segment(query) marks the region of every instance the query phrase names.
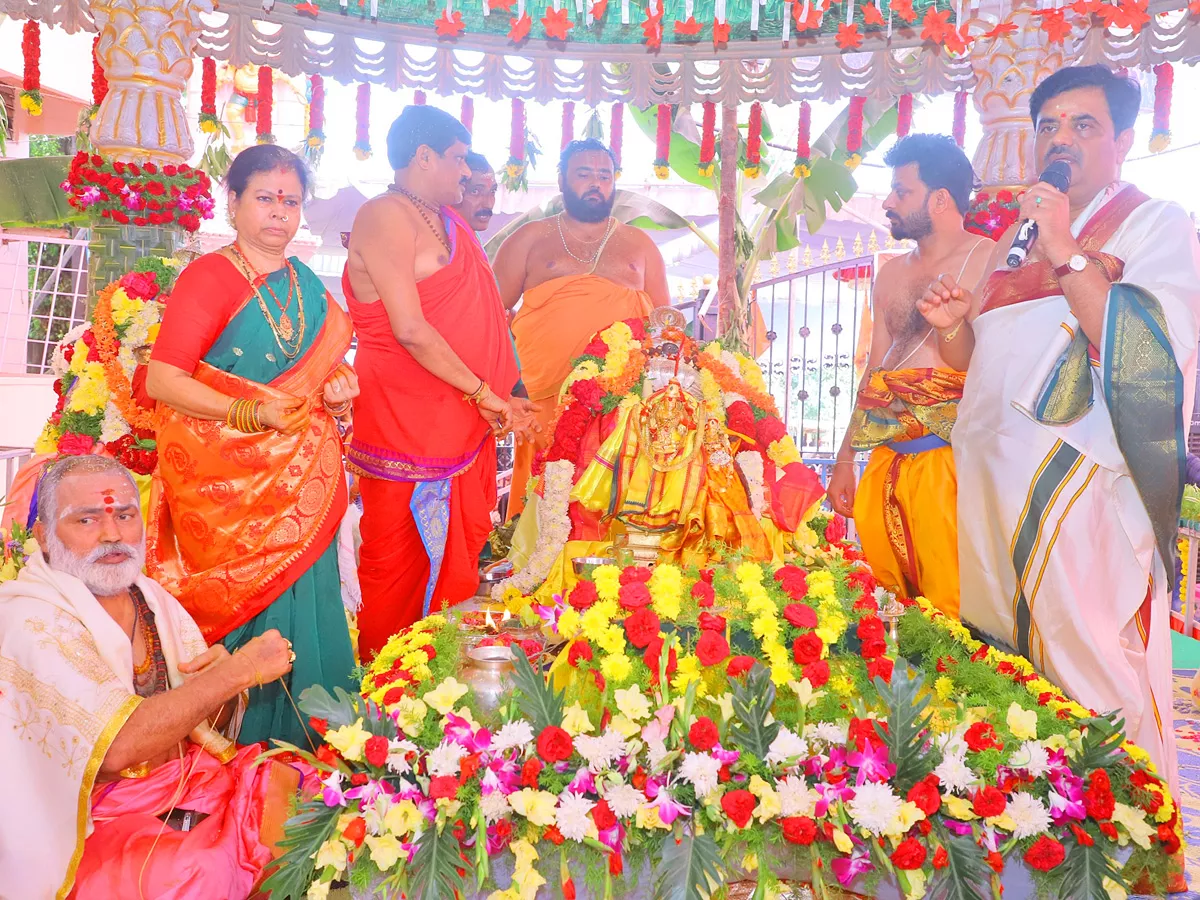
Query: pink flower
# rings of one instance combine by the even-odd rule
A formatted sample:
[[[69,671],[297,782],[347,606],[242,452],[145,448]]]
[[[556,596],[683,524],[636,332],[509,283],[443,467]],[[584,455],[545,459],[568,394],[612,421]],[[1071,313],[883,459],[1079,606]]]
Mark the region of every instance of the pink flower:
[[[870,741],[865,741],[863,750],[851,752],[847,757],[848,764],[858,769],[856,784],[861,785],[868,781],[875,782],[888,781],[896,772],[896,766],[890,763],[887,748]]]
[[[868,852],[860,848],[856,848],[850,858],[839,857],[832,860],[831,867],[840,884],[847,887],[860,875],[868,873],[875,868],[870,861]]]

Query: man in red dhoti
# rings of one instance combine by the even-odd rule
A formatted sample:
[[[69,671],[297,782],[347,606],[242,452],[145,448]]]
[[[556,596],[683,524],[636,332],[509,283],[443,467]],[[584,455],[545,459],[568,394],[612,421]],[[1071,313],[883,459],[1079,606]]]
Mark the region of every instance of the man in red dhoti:
[[[447,207],[461,202],[470,134],[454,117],[431,106],[408,106],[389,130],[388,153],[396,178],[385,194],[366,203],[356,215],[342,285],[359,340],[355,363],[362,391],[354,408],[354,436],[347,450],[348,466],[359,476],[364,509],[359,573],[363,602],[359,615],[360,655],[365,660],[378,651],[392,634],[445,603],[457,603],[473,595],[478,585],[478,558],[489,533],[496,494],[495,434],[510,426],[510,388],[517,382],[517,369],[498,290],[484,252],[461,217]]]

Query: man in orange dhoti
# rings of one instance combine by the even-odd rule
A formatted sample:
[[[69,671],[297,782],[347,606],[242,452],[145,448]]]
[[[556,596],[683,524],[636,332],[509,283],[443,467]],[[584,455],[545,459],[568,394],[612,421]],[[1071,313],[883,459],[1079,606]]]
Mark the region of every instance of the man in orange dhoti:
[[[669,304],[665,266],[657,247],[645,232],[617,222],[611,215],[615,199],[615,160],[610,150],[597,140],[589,139],[569,143],[560,157],[559,173],[564,209],[559,215],[524,225],[505,241],[496,255],[495,269],[504,306],[510,310],[522,301],[512,325],[522,369],[521,375],[530,400],[539,406],[540,431],[535,440],[516,447],[509,513],[512,517],[522,510],[534,454],[551,443],[551,426],[561,385],[571,370],[571,361],[582,353],[593,335],[616,321],[646,316],[653,307]]]
[[[874,327],[868,367],[860,387],[854,413],[827,488],[834,511],[854,518],[863,549],[880,584],[904,598],[923,595],[947,614],[957,616],[959,602],[955,471],[949,440],[966,373],[948,367],[941,353],[941,340],[916,307],[929,284],[944,272],[960,272],[959,279],[980,277],[993,242],[965,231],[963,224],[973,182],[971,163],[950,137],[914,135],[899,141],[885,159],[894,171],[891,192],[884,204],[894,238],[916,240],[916,250],[884,263],[876,278]],[[871,451],[870,461],[856,490],[854,456],[860,451]]]
[[[347,452],[348,466],[360,477],[363,511],[359,574],[363,601],[358,620],[360,657],[368,660],[393,633],[440,606],[472,597],[478,585],[478,558],[489,533],[497,494],[495,434],[509,427],[511,387],[517,382],[517,369],[494,276],[468,225],[448,207],[461,201],[469,134],[456,119],[431,106],[406,107],[388,134],[388,154],[397,179],[385,194],[366,203],[355,218],[342,285],[359,340],[355,362],[362,392],[354,403],[354,435]]]
[[[0,587],[0,755],[9,770],[0,825],[0,895],[27,900],[73,897],[202,900],[250,896],[269,862],[299,782],[297,770],[271,760],[258,764],[260,745],[239,748],[214,730],[240,720],[245,691],[281,677],[291,670],[290,645],[273,629],[253,638],[232,655],[221,645],[207,648],[196,623],[170,594],[142,573],[145,539],[137,490],[129,473],[113,460],[98,456],[69,457],[49,467],[39,487],[35,535],[47,554],[35,552],[17,578]]]

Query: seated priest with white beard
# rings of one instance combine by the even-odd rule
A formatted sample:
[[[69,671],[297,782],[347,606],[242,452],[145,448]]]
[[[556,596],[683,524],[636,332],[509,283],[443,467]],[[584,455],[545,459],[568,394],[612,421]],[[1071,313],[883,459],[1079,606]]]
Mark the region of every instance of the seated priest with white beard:
[[[142,573],[145,545],[138,493],[130,473],[113,460],[98,456],[67,457],[48,468],[38,488],[35,536],[44,553],[34,553],[16,580],[0,585],[0,755],[6,774],[0,813],[0,896],[22,900],[50,898],[246,898],[253,892],[270,860],[301,776],[298,769],[272,761],[257,763],[262,746],[239,747],[216,730],[235,733],[244,691],[285,675],[291,668],[291,647],[276,631],[268,631],[231,655],[220,645],[207,648],[195,623],[172,596]]]

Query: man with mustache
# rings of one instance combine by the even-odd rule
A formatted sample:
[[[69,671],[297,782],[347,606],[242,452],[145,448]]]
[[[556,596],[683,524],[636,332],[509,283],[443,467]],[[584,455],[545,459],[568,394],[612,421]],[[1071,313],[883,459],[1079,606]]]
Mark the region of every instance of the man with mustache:
[[[616,198],[615,159],[610,149],[595,138],[570,142],[560,156],[559,179],[564,209],[559,214],[521,226],[499,249],[494,266],[504,304],[509,310],[522,303],[511,325],[522,364],[522,378],[532,402],[539,405],[542,430],[534,442],[517,446],[509,516],[522,510],[534,453],[552,440],[549,426],[556,408],[559,389],[570,370],[571,360],[580,354],[593,335],[616,321],[646,316],[653,307],[669,305],[669,292],[664,261],[652,239],[640,230],[618,222],[611,215]]]
[[[48,467],[37,489],[36,546],[17,579],[0,586],[0,756],[8,769],[4,815],[0,817],[0,860],[5,896],[28,898],[70,897],[248,897],[269,861],[299,782],[297,770],[270,760],[259,766],[260,744],[239,748],[216,731],[240,722],[246,692],[288,674],[294,654],[276,629],[252,639],[232,655],[220,644],[207,648],[196,624],[170,594],[143,574],[145,542],[138,492],[128,471],[108,457],[70,456]]]
[[[463,199],[451,208],[463,218],[477,234],[487,230],[493,217],[497,193],[497,184],[494,172],[483,155],[473,151],[467,153],[465,161],[470,170],[470,175],[463,180]]]
[[[942,341],[916,307],[928,284],[945,271],[970,280],[981,276],[993,243],[966,231],[963,223],[975,177],[969,160],[950,137],[916,133],[898,141],[885,158],[893,169],[892,190],[883,203],[895,239],[916,241],[914,251],[883,263],[876,279],[874,320],[868,367],[859,388],[855,409],[828,485],[828,496],[835,512],[854,518],[862,546],[880,584],[904,598],[924,596],[949,615],[958,615],[957,531],[955,515],[956,482],[950,436],[965,374],[945,358]],[[872,451],[860,484],[855,484],[855,454]]]
[[[1037,169],[1058,158],[1069,162],[1072,178],[1065,194],[1044,182],[1031,186],[1021,198],[1021,217],[1035,221],[1039,234],[1026,261],[1013,271],[1003,265],[1015,228],[999,241],[987,268],[990,276],[972,291],[970,280],[945,277],[928,290],[920,306],[951,366],[971,368],[953,436],[958,473],[962,617],[996,642],[1010,646],[1087,708],[1120,712],[1129,738],[1144,748],[1176,797],[1178,782],[1174,744],[1168,595],[1177,566],[1175,538],[1185,472],[1184,430],[1193,406],[1200,313],[1200,254],[1190,215],[1175,203],[1150,199],[1119,177],[1132,143],[1141,94],[1137,83],[1100,66],[1061,68],[1038,85],[1030,99]]]

